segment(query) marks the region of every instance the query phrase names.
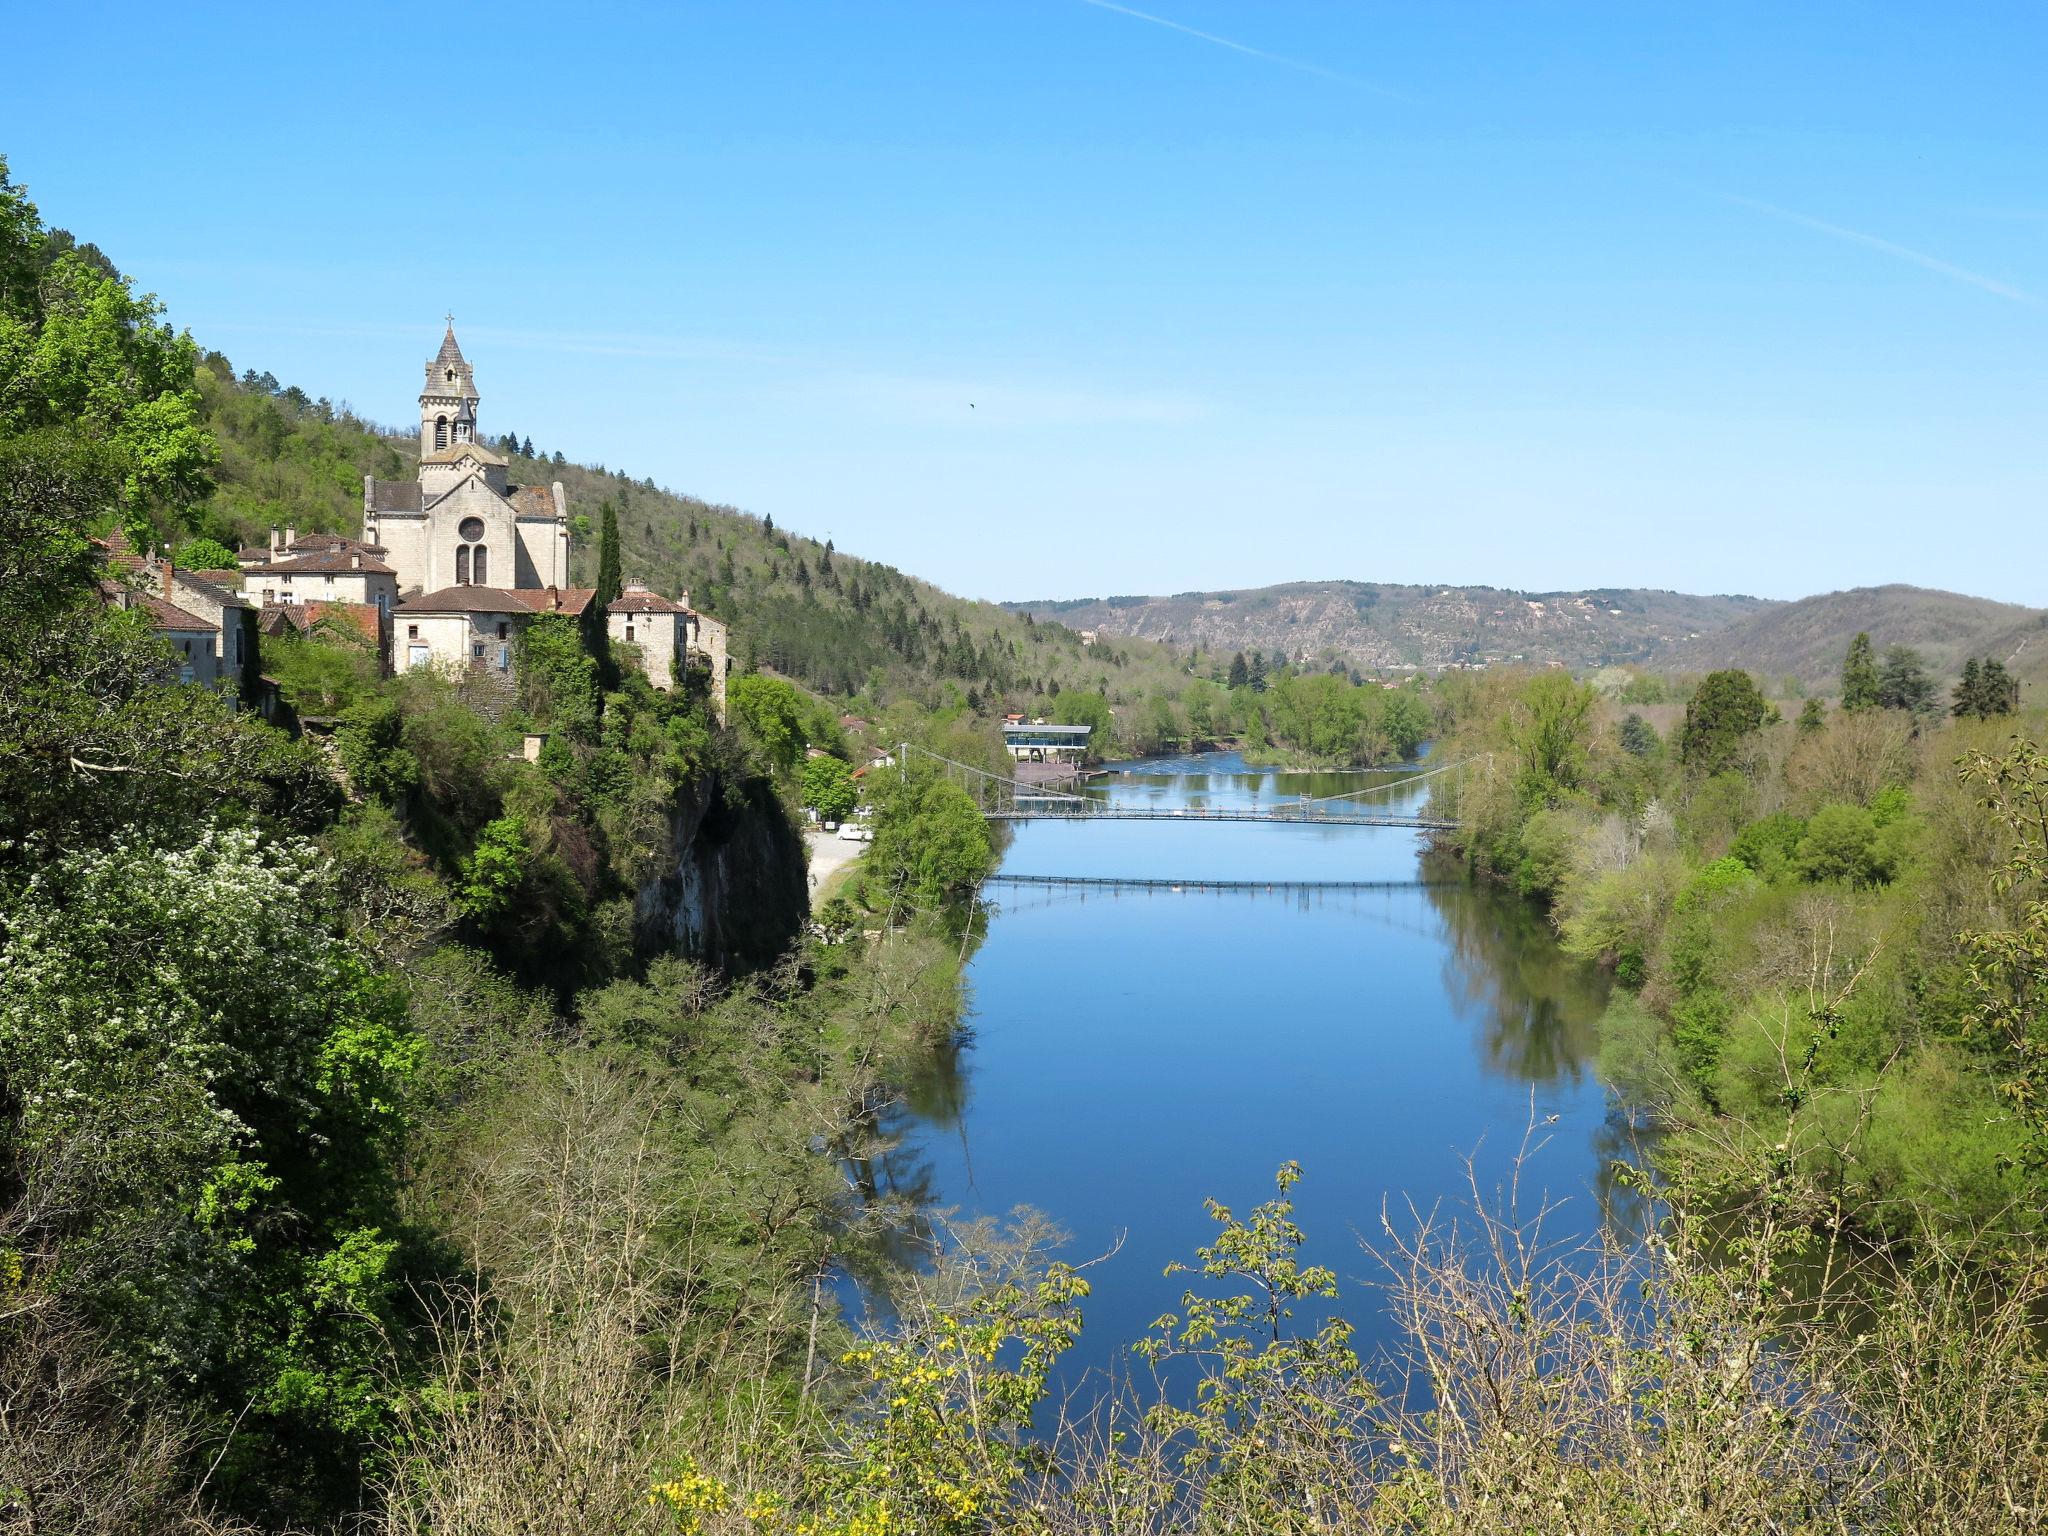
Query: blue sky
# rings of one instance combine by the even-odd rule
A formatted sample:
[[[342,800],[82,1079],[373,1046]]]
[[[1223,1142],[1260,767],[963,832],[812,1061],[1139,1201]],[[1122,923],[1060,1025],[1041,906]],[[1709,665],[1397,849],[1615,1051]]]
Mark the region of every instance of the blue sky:
[[[209,346],[383,420],[404,421],[450,309],[483,390],[483,426],[759,513],[980,597],[1176,591],[1319,577],[1522,586],[1640,585],[1785,596],[1898,579],[2048,606],[2048,116],[2041,93],[2048,10],[2036,5],[1255,4],[1200,0],[982,0],[949,4],[733,3],[453,10],[410,7],[18,7],[0,145],[48,218],[98,242]]]

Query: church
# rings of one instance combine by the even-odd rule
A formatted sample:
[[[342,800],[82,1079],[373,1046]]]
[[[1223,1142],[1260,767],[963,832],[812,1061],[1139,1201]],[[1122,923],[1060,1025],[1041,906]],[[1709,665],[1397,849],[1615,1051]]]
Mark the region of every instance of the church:
[[[594,597],[593,589],[570,587],[570,526],[564,487],[509,484],[507,460],[484,444],[478,428],[479,391],[450,319],[437,354],[427,363],[419,403],[420,459],[415,479],[391,481],[365,476],[361,540],[316,535],[302,541],[290,529],[268,549],[245,550],[241,574],[244,593],[262,592],[264,618],[297,626],[313,609],[361,611],[363,625],[380,633],[380,649],[394,668],[512,675],[517,637],[526,623],[543,614],[582,615]],[[691,663],[708,670],[711,704],[723,719],[730,660],[725,625],[690,608],[686,592],[677,601],[660,596],[637,580],[606,606],[605,623],[615,657],[639,665],[656,687],[673,689]]]
[[[420,458],[416,480],[388,481],[365,477],[363,543],[383,548],[401,594],[428,593],[468,586],[529,590],[569,586],[569,524],[563,487],[508,485],[506,460],[483,444],[477,430],[479,396],[472,370],[454,335],[451,318],[437,355],[427,363],[420,401]]]

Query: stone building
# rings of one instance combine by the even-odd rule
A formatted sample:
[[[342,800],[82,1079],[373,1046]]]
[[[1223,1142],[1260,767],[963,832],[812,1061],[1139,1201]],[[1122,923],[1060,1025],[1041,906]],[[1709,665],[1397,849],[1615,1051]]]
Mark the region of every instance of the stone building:
[[[451,320],[437,355],[426,366],[426,380],[420,396],[420,462],[415,480],[387,481],[365,476],[363,542],[382,547],[401,594],[436,592],[452,587],[559,588],[568,585],[570,540],[566,499],[559,481],[547,487],[509,485],[506,460],[483,444],[477,430],[479,396],[471,369],[454,337]]]

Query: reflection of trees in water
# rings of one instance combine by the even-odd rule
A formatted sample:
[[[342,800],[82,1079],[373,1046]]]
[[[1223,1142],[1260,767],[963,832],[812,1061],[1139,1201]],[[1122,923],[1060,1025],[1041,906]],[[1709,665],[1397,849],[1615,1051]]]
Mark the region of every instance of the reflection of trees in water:
[[[1529,1083],[1577,1085],[1583,1080],[1598,1049],[1598,1022],[1606,1001],[1607,981],[1596,969],[1565,954],[1533,905],[1507,892],[1464,881],[1448,880],[1426,886],[1428,898],[1442,920],[1448,947],[1443,964],[1446,991],[1460,1016],[1479,1020],[1487,1062],[1498,1072]]]
[[[848,1179],[849,1197],[838,1235],[840,1269],[858,1286],[868,1305],[886,1312],[905,1275],[927,1268],[936,1249],[940,1193],[933,1161],[909,1133],[920,1128],[965,1130],[964,1111],[968,1088],[961,1058],[965,1038],[957,1038],[899,1064],[894,1096],[875,1095],[833,1151]]]

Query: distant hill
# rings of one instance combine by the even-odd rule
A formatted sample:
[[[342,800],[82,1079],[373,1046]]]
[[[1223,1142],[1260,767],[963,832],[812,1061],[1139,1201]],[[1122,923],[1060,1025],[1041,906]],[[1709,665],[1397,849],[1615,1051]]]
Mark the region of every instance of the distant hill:
[[[1954,677],[1968,656],[1995,656],[2003,660],[2019,650],[2022,677],[2042,676],[2048,657],[2048,612],[1960,594],[1896,584],[1828,593],[1766,607],[1712,633],[1672,644],[1655,661],[1667,670],[1694,671],[1737,665],[1769,678],[1796,677],[1806,687],[1819,692],[1836,686],[1845,652],[1856,632],[1868,632],[1879,651],[1898,643],[1920,650],[1930,670],[1938,677]]]
[[[1699,596],[1648,589],[1592,589],[1564,592],[1530,592],[1475,586],[1442,587],[1338,581],[1161,596],[1010,603],[1012,610],[1102,635],[1129,636],[1212,653],[1258,650],[1300,662],[1342,659],[1358,669],[1436,668],[1455,663],[1560,663],[1575,668],[1626,663],[1654,665],[1674,647],[1721,633],[1781,605],[1748,596]]]

